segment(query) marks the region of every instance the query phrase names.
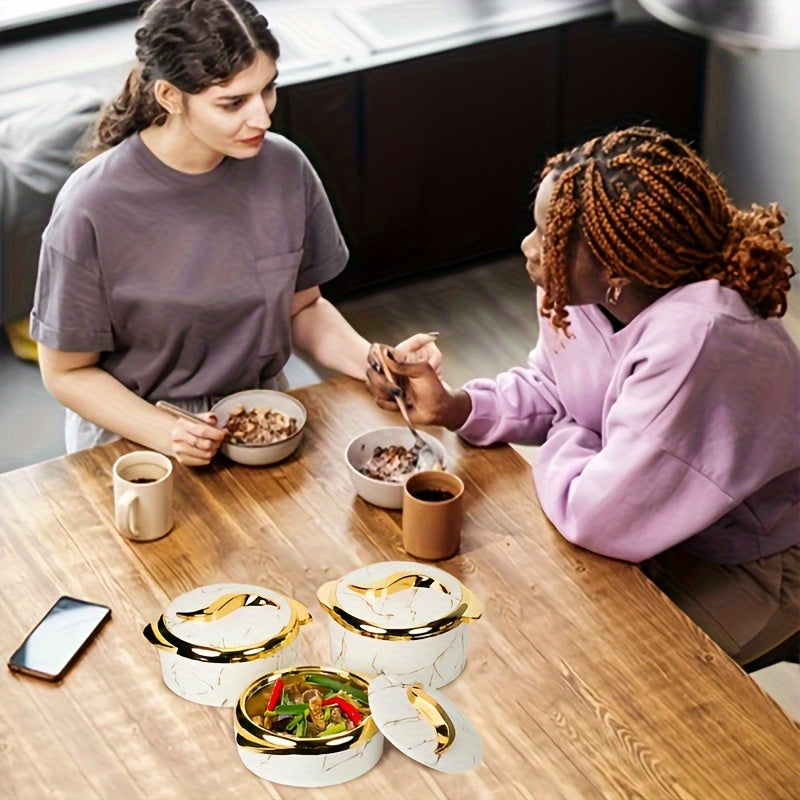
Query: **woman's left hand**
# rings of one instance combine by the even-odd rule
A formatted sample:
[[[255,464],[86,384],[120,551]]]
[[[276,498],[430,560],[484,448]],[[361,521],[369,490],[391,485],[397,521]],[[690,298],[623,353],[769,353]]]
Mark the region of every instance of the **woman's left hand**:
[[[380,351],[391,352],[393,361],[401,363],[414,364],[428,364],[436,375],[440,376],[442,354],[434,342],[438,334],[424,333],[418,333],[399,343],[396,347],[392,348],[380,343],[372,343],[368,355],[367,386],[370,392],[379,404],[386,403],[385,407],[397,409],[395,400],[382,369]]]
[[[435,342],[437,334],[423,333],[418,333],[397,344],[392,350],[395,360],[402,363],[420,363],[427,362],[437,374],[441,373],[442,355]]]
[[[171,432],[172,455],[181,463],[188,466],[206,466],[216,454],[227,435],[227,431],[216,427],[216,417],[209,412],[196,415],[207,423],[191,422],[181,418],[176,420]]]

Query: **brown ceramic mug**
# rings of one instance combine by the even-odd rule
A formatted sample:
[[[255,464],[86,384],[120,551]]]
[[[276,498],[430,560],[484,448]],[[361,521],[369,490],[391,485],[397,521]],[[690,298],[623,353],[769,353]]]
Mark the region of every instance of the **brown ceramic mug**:
[[[464,484],[456,475],[439,470],[416,472],[405,481],[403,496],[402,535],[404,549],[411,555],[426,560],[442,560],[454,555],[459,551],[463,513],[463,498]]]

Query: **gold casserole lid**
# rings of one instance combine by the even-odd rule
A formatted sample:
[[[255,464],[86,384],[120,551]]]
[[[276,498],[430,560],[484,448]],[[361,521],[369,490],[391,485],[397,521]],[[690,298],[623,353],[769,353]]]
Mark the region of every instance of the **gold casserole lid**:
[[[335,621],[347,629],[367,637],[388,640],[414,640],[435,636],[466,622],[479,618],[482,613],[482,604],[459,580],[440,568],[416,562],[389,561],[375,563],[354,570],[337,581],[328,582],[319,588],[317,595],[322,606]]]
[[[483,748],[481,737],[469,720],[454,702],[440,692],[417,683],[407,685],[398,677],[382,674],[370,680],[368,696],[374,723],[388,741],[407,756],[424,765],[445,773],[461,773],[476,766],[482,760]]]
[[[171,651],[191,660],[219,663],[249,661],[266,657],[293,641],[301,626],[312,620],[309,611],[300,603],[279,593],[253,585],[226,583],[200,587],[174,599],[160,618],[145,627],[143,633],[149,642],[160,649]]]

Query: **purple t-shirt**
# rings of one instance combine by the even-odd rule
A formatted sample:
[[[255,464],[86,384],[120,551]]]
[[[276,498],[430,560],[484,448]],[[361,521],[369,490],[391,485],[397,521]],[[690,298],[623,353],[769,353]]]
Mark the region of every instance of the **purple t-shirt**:
[[[241,160],[225,158],[216,169],[198,176],[175,171],[150,152],[137,133],[78,169],[63,186],[44,234],[31,326],[32,338],[55,350],[101,353],[99,365],[136,394],[152,402],[161,399],[178,400],[221,395],[256,386],[281,371],[291,352],[290,303],[294,292],[327,282],[344,268],[349,254],[318,176],[300,150],[282,136],[269,133],[257,157]]]

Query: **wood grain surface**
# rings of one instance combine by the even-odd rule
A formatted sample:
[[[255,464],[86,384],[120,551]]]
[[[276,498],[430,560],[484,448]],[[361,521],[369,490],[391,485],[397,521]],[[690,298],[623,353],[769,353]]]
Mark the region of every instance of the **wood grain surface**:
[[[399,424],[399,416],[377,409],[359,383],[341,378],[294,392],[308,408],[309,421],[303,445],[289,461],[269,467],[247,469],[220,458],[208,469],[194,470],[175,465],[175,529],[161,541],[135,545],[116,533],[113,522],[111,467],[117,456],[136,447],[120,442],[0,475],[1,652],[8,657],[58,596],[67,594],[110,605],[113,617],[60,685],[1,671],[0,676],[0,798],[348,798],[590,798],[791,800],[800,796],[800,728],[632,565],[596,556],[566,543],[548,523],[538,504],[527,463],[509,447],[472,448],[442,429],[430,429],[447,446],[452,470],[465,481],[465,524],[460,555],[440,564],[485,602],[485,616],[470,626],[469,660],[465,672],[442,691],[459,705],[483,736],[483,763],[464,775],[446,775],[418,765],[387,744],[379,765],[353,783],[321,789],[297,789],[264,782],[244,768],[234,746],[232,709],[202,707],[176,697],[161,682],[159,657],[140,632],[175,596],[203,584],[231,581],[262,585],[298,599],[315,617],[300,633],[308,663],[328,663],[326,619],[316,600],[316,587],[367,562],[408,558],[401,546],[399,512],[372,507],[355,496],[342,456],[350,437],[377,425]]]

